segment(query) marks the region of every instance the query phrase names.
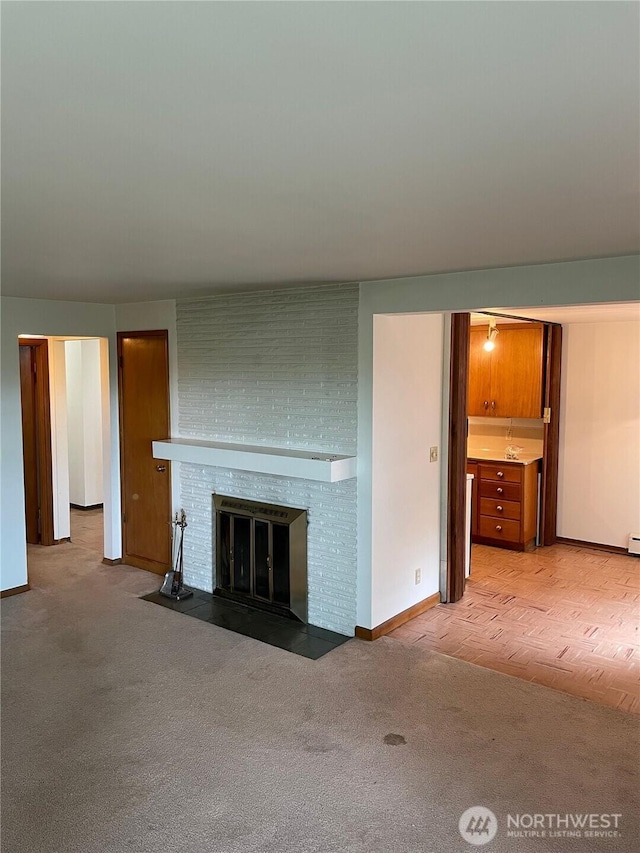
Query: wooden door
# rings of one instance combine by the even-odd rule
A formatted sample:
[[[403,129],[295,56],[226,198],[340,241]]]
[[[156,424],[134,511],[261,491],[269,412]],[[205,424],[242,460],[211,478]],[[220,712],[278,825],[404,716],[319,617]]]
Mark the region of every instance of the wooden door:
[[[168,339],[166,331],[118,333],[120,425],[123,528],[123,561],[131,565],[161,574],[171,569],[171,492],[170,463],[152,457],[152,440],[168,439],[170,429],[169,410]]]
[[[35,386],[35,358],[32,347],[21,344],[19,348],[20,354],[20,373],[23,441],[23,455],[25,503],[26,541],[30,544],[40,544],[38,467]]]
[[[499,333],[492,355],[490,411],[493,416],[506,418],[540,418],[542,414],[543,360],[543,330],[540,324],[523,324],[509,327],[499,326]]]
[[[491,365],[492,353],[484,350],[483,346],[487,339],[488,326],[478,326],[470,328],[469,341],[469,366],[467,412],[467,416],[479,416],[483,417],[489,415],[489,404],[491,397]]]
[[[24,475],[26,539],[28,544],[55,545],[53,525],[53,496],[48,353],[47,339],[23,338],[19,340],[19,353],[23,446],[23,471]]]

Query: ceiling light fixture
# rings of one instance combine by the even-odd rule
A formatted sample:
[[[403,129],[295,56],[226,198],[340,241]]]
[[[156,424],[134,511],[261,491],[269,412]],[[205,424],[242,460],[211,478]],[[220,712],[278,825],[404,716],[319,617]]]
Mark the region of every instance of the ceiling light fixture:
[[[487,337],[487,339],[483,345],[484,350],[490,352],[495,348],[495,342],[499,331],[496,325],[495,319],[491,319],[489,323],[489,327]]]

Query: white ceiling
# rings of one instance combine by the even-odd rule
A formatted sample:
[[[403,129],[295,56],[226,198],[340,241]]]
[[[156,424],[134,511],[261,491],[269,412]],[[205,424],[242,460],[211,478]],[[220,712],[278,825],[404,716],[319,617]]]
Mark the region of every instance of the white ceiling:
[[[628,303],[611,303],[554,307],[508,308],[501,308],[487,309],[492,312],[505,315],[562,324],[616,322],[640,322],[640,301]],[[471,315],[471,325],[486,325],[491,315],[474,312]],[[497,319],[498,326],[502,322],[513,322],[513,320],[503,320]]]
[[[640,249],[639,134],[639,3],[331,3],[159,3],[5,2],[2,7],[3,185],[3,293],[12,295],[114,302],[204,294],[241,286],[358,280],[633,253]]]

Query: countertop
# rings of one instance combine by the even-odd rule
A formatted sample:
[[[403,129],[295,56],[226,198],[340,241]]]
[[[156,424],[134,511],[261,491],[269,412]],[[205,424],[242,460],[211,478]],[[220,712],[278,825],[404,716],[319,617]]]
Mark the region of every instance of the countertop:
[[[518,459],[505,459],[504,450],[501,454],[494,450],[488,448],[476,447],[472,448],[468,448],[467,457],[469,461],[479,461],[477,462],[487,461],[500,462],[527,465],[536,462],[542,458],[542,454],[537,454],[532,452],[520,451]]]

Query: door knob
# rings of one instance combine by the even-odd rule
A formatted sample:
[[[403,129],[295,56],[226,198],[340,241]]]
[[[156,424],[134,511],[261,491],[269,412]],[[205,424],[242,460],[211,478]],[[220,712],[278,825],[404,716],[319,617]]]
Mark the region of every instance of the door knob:
[[[489,403],[486,399],[484,402],[484,409],[487,410],[489,406]]]
[[[494,412],[496,408],[496,404],[495,401],[491,401],[491,407]]]
[[[166,471],[166,466],[164,465],[156,465],[156,469],[158,472],[162,472]]]

